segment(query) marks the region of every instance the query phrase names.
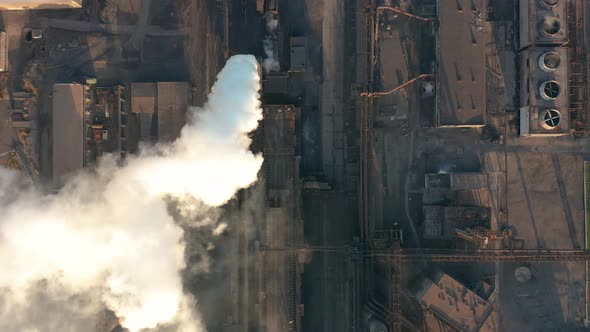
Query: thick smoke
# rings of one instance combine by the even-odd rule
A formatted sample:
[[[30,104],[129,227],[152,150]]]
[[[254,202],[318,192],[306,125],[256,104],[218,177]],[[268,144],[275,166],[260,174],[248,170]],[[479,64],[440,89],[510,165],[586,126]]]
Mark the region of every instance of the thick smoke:
[[[205,106],[191,108],[188,113],[188,122],[175,143],[144,148],[138,156],[128,159],[124,166],[117,166],[117,161],[110,157],[104,158],[95,170],[81,173],[68,182],[59,193],[47,196],[30,189],[18,191],[14,190],[20,179],[15,173],[0,168],[0,261],[2,265],[0,276],[0,331],[73,331],[91,331],[102,308],[106,306],[116,314],[123,326],[132,331],[147,329],[188,332],[204,331],[194,298],[183,291],[180,273],[185,268],[183,230],[168,212],[170,200],[175,201],[180,216],[190,218],[228,201],[241,188],[255,183],[263,158],[248,151],[250,140],[246,134],[256,128],[261,115],[259,96],[259,79],[257,63],[253,56],[238,55],[230,58],[219,75]],[[195,227],[217,222],[206,218],[195,221]],[[216,232],[223,225],[213,225]]]
[[[277,44],[277,37],[278,19],[270,14],[265,15],[266,23],[266,36],[263,42],[263,48],[265,55],[263,60],[262,65],[266,73],[280,71],[280,64],[278,59]]]

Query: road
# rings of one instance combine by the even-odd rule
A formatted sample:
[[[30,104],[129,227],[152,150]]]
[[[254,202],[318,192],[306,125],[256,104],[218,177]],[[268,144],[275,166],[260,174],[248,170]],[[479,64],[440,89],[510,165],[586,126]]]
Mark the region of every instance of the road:
[[[3,101],[0,104],[0,154],[9,151],[13,150],[12,145],[13,130],[9,118],[8,103]]]
[[[302,298],[305,309],[302,331],[316,331],[320,332],[343,331],[350,331],[352,320],[352,304],[356,294],[353,293],[352,276],[352,268],[348,255],[343,252],[319,252],[313,254],[310,264],[306,265],[303,279]],[[331,245],[342,246],[350,243],[355,225],[356,217],[356,197],[342,192],[307,192],[303,194],[305,233],[307,243],[314,245]]]
[[[125,25],[107,24],[93,23],[86,21],[82,21],[67,19],[43,18],[39,18],[36,23],[41,27],[46,28],[52,28],[84,32],[99,32],[108,34],[125,35],[131,35],[135,37],[138,42],[142,40],[145,35],[169,37],[188,35],[188,29],[166,30],[156,26],[151,26],[146,23],[141,26],[142,20],[140,23],[141,29],[138,29],[136,25]],[[139,17],[147,20],[146,14]],[[145,6],[141,8],[148,7],[149,6]]]
[[[340,189],[345,180],[344,139],[343,104],[343,83],[344,59],[343,55],[344,47],[344,7],[343,0],[324,0],[323,14],[322,41],[322,74],[323,80],[321,86],[320,98],[322,144],[323,170],[327,180],[332,183],[335,188]]]

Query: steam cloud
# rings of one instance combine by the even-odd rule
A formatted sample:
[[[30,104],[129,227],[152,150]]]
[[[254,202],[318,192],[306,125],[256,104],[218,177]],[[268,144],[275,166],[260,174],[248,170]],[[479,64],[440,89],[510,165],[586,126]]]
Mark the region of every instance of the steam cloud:
[[[189,108],[187,125],[183,128],[180,138],[173,143],[144,148],[138,156],[129,158],[124,166],[119,166],[112,157],[105,157],[91,174],[88,170],[76,176],[57,194],[46,196],[31,188],[15,190],[22,179],[14,172],[0,168],[0,261],[2,265],[0,276],[0,331],[68,331],[77,332],[94,330],[92,323],[104,306],[115,312],[124,327],[132,331],[147,329],[188,332],[204,331],[194,298],[183,291],[180,273],[185,268],[183,230],[169,213],[167,203],[171,198],[177,202],[180,215],[189,218],[201,211],[224,204],[241,188],[255,183],[263,158],[248,151],[251,140],[245,134],[255,129],[261,116],[257,62],[253,56],[239,55],[229,58],[203,108]]]
[[[265,15],[266,23],[266,36],[263,42],[263,49],[265,54],[265,58],[263,60],[262,65],[266,73],[280,71],[280,64],[278,60],[277,43],[277,34],[278,20],[270,14]]]

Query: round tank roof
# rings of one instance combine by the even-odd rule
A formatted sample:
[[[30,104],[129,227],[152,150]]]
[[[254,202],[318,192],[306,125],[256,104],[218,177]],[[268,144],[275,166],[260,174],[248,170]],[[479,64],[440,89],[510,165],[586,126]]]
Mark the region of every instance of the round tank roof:
[[[561,58],[559,54],[555,52],[550,51],[552,52],[547,52],[542,54],[539,58],[539,67],[548,72],[555,71],[559,66],[561,62]]]

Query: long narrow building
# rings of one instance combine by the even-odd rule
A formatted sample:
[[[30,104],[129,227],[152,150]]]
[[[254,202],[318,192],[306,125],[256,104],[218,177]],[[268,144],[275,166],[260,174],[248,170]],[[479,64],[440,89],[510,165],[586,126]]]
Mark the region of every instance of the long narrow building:
[[[75,8],[82,8],[82,0],[0,0],[0,10],[16,10],[39,9],[52,9]]]
[[[52,116],[53,120],[52,133],[52,174],[54,186],[58,188],[64,184],[66,177],[82,168],[84,164],[84,89],[83,85],[77,84],[55,84],[53,87],[53,105]]]

